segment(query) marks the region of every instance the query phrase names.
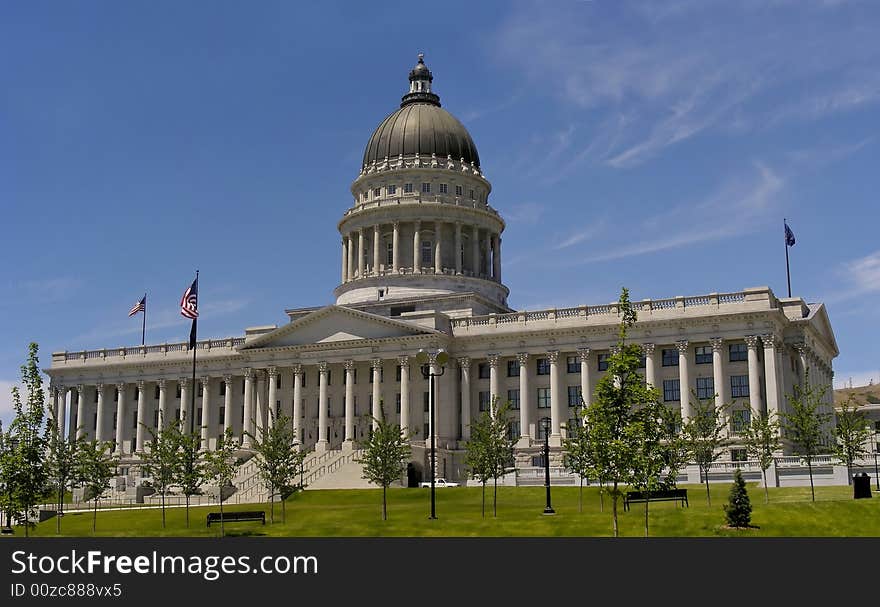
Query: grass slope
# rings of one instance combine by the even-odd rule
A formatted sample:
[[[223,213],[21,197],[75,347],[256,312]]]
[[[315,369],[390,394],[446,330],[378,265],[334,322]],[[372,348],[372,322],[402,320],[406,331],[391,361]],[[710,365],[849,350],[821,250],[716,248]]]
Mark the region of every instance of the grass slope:
[[[577,488],[553,487],[552,497],[557,516],[543,517],[544,487],[499,487],[498,518],[491,517],[491,486],[487,491],[487,518],[480,516],[480,490],[476,488],[455,488],[436,491],[438,521],[429,521],[429,492],[417,489],[389,489],[389,521],[381,521],[381,490],[317,490],[295,495],[287,500],[287,523],[280,523],[280,506],[275,507],[275,524],[243,523],[227,524],[227,535],[306,536],[611,536],[610,498],[605,498],[605,511],[601,513],[597,488],[584,489],[584,513],[577,512]],[[825,536],[880,536],[880,499],[853,500],[851,487],[816,487],[817,503],[809,501],[809,487],[770,489],[770,504],[763,504],[763,490],[753,484],[748,487],[753,507],[752,524],[760,528],[742,531],[722,530],[729,484],[712,485],[712,507],[706,505],[704,487],[689,485],[690,508],[667,502],[650,504],[650,531],[652,536],[777,536],[800,537]],[[167,509],[168,528],[161,528],[161,510],[99,511],[96,536],[217,536],[220,526],[205,527],[206,513],[217,507],[192,507],[190,529],[185,528],[183,507]],[[636,505],[625,514],[620,503],[621,536],[643,537],[643,505]],[[91,536],[91,513],[65,514],[62,526],[62,535]],[[54,518],[39,524],[34,535],[55,536],[56,523]],[[230,505],[225,510],[251,510],[265,508],[268,516],[268,504]]]

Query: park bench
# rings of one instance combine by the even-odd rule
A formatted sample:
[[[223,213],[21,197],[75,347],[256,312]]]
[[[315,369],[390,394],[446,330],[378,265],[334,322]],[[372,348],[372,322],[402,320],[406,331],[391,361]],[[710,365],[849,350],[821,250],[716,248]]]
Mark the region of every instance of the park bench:
[[[629,511],[629,504],[638,503],[643,503],[657,501],[677,501],[681,503],[683,507],[688,507],[687,489],[668,489],[648,492],[636,491],[630,491],[625,494],[624,505],[624,511]]]
[[[207,525],[209,528],[212,522],[220,522],[221,520],[225,523],[230,522],[255,521],[261,521],[265,526],[265,511],[235,511],[231,512],[211,512],[207,514]]]

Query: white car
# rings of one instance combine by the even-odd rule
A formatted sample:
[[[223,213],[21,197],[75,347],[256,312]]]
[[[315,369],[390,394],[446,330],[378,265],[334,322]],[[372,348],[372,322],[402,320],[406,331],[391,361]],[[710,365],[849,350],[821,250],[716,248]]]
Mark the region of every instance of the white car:
[[[459,483],[448,481],[444,478],[435,478],[435,488],[448,487],[458,487]],[[430,481],[421,482],[419,486],[423,488],[429,488],[431,485]]]

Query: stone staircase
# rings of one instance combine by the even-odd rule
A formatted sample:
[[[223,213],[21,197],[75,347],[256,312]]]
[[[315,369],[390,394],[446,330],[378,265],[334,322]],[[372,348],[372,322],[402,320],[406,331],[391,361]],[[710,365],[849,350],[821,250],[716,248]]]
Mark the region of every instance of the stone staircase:
[[[360,460],[361,450],[346,452],[336,452],[340,455],[315,469],[312,473],[312,481],[306,481],[306,489],[351,489],[376,487],[361,477],[363,470]]]

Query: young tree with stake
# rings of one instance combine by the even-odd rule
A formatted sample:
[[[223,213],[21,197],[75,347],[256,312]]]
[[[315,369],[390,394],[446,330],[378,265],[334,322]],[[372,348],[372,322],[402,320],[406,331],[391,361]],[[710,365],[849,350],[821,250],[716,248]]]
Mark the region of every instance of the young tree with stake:
[[[854,395],[850,394],[846,401],[837,408],[836,414],[837,422],[833,432],[834,438],[833,452],[841,462],[847,466],[848,483],[852,483],[852,467],[855,460],[865,457],[868,453],[867,442],[871,433],[868,425],[868,421],[860,410],[862,405],[856,401]]]
[[[712,464],[720,458],[723,453],[722,449],[728,442],[726,434],[727,426],[725,412],[728,408],[726,404],[716,405],[715,397],[700,400],[694,391],[692,401],[694,407],[693,416],[685,422],[682,429],[681,436],[690,459],[699,466],[701,478],[706,487],[707,504],[711,507],[711,500],[709,486],[709,471]]]
[[[307,452],[298,448],[299,442],[293,430],[289,417],[282,415],[269,423],[267,428],[260,428],[258,432],[259,436],[252,436],[252,448],[256,453],[258,470],[269,491],[270,511],[270,521],[274,524],[274,498],[277,494],[281,498],[282,514],[282,521],[286,521],[285,498],[294,484],[294,480],[300,473]]]
[[[220,534],[222,538],[225,533],[223,515],[223,488],[230,486],[241,464],[235,454],[240,447],[240,443],[233,436],[232,429],[227,427],[223,435],[219,437],[215,449],[204,454],[204,476],[207,482],[217,483],[218,491],[218,499],[220,510]]]
[[[743,440],[747,453],[750,458],[758,461],[762,471],[765,499],[765,503],[769,503],[769,496],[766,472],[774,462],[774,453],[780,450],[780,427],[776,414],[772,411],[768,414],[753,410],[750,423],[745,429]]]
[[[831,420],[831,414],[822,410],[824,394],[827,390],[827,386],[812,386],[810,380],[809,371],[806,371],[804,381],[804,386],[795,385],[793,394],[787,396],[788,404],[788,411],[782,414],[783,418],[783,428],[786,436],[793,444],[796,454],[800,455],[807,463],[809,472],[812,501],[815,501],[815,495],[812,466],[813,459],[827,447],[828,439],[825,425]]]
[[[388,421],[385,416],[383,400],[379,404],[380,418],[373,418],[376,423],[376,427],[372,429],[366,442],[361,445],[363,452],[361,459],[363,471],[363,478],[374,484],[382,486],[382,519],[387,521],[387,488],[394,482],[400,480],[405,473],[411,450],[409,444],[409,436],[406,429]]]
[[[84,485],[86,492],[94,501],[92,531],[95,532],[98,503],[101,496],[108,488],[110,480],[114,477],[119,461],[111,455],[114,445],[114,441],[82,441],[77,451],[76,470],[75,476],[77,481]]]

